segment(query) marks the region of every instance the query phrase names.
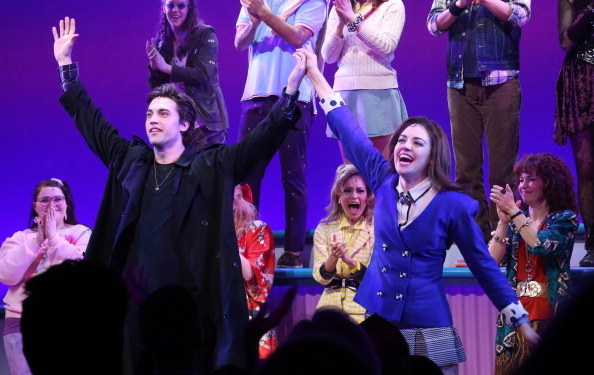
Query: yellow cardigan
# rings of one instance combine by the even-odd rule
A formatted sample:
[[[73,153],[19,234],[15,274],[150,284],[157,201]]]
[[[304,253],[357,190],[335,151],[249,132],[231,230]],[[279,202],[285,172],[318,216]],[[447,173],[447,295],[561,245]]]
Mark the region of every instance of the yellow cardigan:
[[[355,260],[366,266],[369,264],[373,248],[374,240],[374,231],[373,224],[359,223],[354,226],[349,225],[346,218],[342,217],[340,221],[329,223],[320,223],[317,227],[314,234],[314,244],[313,249],[314,255],[313,276],[316,281],[323,285],[329,284],[331,280],[323,279],[320,273],[320,267],[329,257],[333,235],[336,235],[336,241],[347,242],[348,253]],[[349,314],[353,319],[359,323],[364,320],[365,309],[352,300],[356,292],[344,287],[338,289],[330,290],[329,288],[325,288],[316,307],[331,306],[340,308]],[[349,278],[351,274],[349,266],[340,259],[335,267],[337,271],[336,276],[342,278]]]

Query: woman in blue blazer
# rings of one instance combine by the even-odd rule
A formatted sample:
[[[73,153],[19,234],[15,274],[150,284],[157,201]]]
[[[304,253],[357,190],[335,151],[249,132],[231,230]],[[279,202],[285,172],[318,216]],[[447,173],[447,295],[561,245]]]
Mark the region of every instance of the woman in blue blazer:
[[[375,222],[375,244],[370,264],[354,299],[365,308],[368,314],[377,314],[397,325],[407,340],[411,353],[425,355],[439,365],[444,373],[457,373],[459,363],[466,359],[459,335],[453,325],[442,276],[446,251],[456,242],[470,269],[507,324],[516,326],[529,343],[536,344],[538,337],[526,322],[528,314],[521,304],[496,263],[489,253],[480,230],[474,219],[478,206],[477,202],[461,192],[449,179],[450,161],[449,143],[441,127],[425,117],[413,117],[404,121],[392,135],[386,159],[376,150],[358,125],[338,93],[334,93],[317,66],[316,57],[310,50],[301,49],[296,52],[307,60],[307,75],[312,81],[320,98],[320,105],[327,115],[329,126],[342,143],[348,158],[361,173],[376,197]]]

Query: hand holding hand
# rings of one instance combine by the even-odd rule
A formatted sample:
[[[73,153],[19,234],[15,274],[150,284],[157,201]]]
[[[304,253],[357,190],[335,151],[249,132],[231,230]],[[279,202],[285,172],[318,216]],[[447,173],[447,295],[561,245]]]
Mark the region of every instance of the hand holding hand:
[[[297,50],[293,55],[296,60],[296,64],[294,68],[289,75],[286,92],[287,94],[294,95],[297,91],[304,76],[306,71],[306,59],[305,55]]]
[[[309,78],[313,74],[320,72],[316,55],[312,49],[308,44],[305,48],[299,48],[295,51],[305,57],[306,61],[305,66],[306,70],[306,74]]]
[[[60,66],[72,64],[71,54],[75,40],[78,38],[79,34],[75,34],[75,19],[73,18],[65,17],[65,19],[59,21],[59,31],[54,27],[52,27],[52,31],[54,38],[54,55],[56,60]]]

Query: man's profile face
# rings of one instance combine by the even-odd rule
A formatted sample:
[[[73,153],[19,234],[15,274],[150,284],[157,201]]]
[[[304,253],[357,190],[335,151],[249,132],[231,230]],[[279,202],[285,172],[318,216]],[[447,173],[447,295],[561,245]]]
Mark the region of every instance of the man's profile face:
[[[164,97],[157,97],[151,101],[147,110],[146,115],[145,127],[148,139],[151,145],[157,148],[168,148],[178,143],[183,144],[181,131],[185,131],[189,128],[187,122],[180,123],[180,119],[178,111],[177,105],[172,99]]]

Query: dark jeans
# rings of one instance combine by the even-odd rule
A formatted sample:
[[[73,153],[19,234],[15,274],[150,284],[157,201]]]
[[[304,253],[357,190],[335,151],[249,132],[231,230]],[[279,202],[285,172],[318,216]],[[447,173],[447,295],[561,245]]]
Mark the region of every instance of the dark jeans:
[[[502,186],[508,185],[515,187],[513,169],[518,155],[519,141],[519,113],[521,101],[521,93],[518,80],[512,79],[502,84],[490,86],[481,86],[480,78],[466,79],[463,89],[448,88],[448,103],[450,115],[452,140],[455,159],[455,181],[466,188],[471,195],[480,204],[476,220],[480,226],[486,242],[490,239],[491,228],[495,228],[499,219],[496,210],[496,206],[491,202],[487,204],[487,193],[494,184]],[[485,138],[488,155],[488,176],[489,186],[485,190],[483,172],[483,137]]]
[[[310,128],[313,121],[313,108],[311,103],[296,102],[301,112],[301,117],[296,127],[304,130],[296,131],[290,131],[279,150],[279,155],[281,166],[281,177],[284,190],[285,214],[285,230],[284,247],[285,251],[298,252],[303,250],[305,242],[305,232],[307,209],[307,190],[306,181],[307,159],[306,151]],[[278,99],[275,95],[241,102],[242,113],[239,125],[239,139],[241,139],[258,125],[266,116]],[[259,208],[261,182],[269,161],[255,166],[245,182],[249,184],[253,192],[254,204]]]

